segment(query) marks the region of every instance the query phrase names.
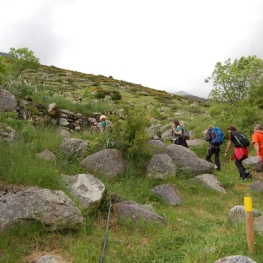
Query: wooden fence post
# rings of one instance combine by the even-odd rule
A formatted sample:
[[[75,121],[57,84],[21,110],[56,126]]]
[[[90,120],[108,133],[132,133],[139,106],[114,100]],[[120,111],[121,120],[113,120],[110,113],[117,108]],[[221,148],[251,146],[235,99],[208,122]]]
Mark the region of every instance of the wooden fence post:
[[[252,202],[252,198],[250,197],[244,197],[245,214],[246,224],[247,241],[250,254],[253,254],[254,250],[254,232],[253,217]]]

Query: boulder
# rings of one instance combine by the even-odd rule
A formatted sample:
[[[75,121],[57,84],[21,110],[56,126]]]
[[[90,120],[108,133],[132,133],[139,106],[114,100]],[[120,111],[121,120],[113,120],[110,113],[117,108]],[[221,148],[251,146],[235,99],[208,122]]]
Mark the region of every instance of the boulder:
[[[72,196],[76,198],[79,202],[80,206],[86,209],[91,208],[98,208],[104,195],[105,191],[105,186],[101,181],[90,174],[79,174],[77,175],[71,176],[63,175],[63,181],[66,185],[67,188],[70,189]]]
[[[12,95],[9,91],[5,90],[0,90],[0,111],[5,111],[16,112],[17,110],[18,103],[14,95]]]
[[[183,200],[181,195],[178,189],[171,185],[172,184],[168,184],[166,185],[159,185],[153,188],[152,191],[154,193],[160,197],[166,202],[173,206],[180,205],[182,204]]]
[[[175,176],[176,174],[176,166],[170,156],[166,154],[156,154],[147,162],[146,169],[146,174],[148,177],[152,177],[162,179],[168,178],[166,177],[170,176]]]
[[[116,149],[105,149],[93,154],[89,156],[88,156],[80,162],[80,167],[84,168],[88,173],[98,173],[102,175],[104,175],[110,178],[115,177],[124,173],[125,171],[125,165],[124,160],[120,151]]]
[[[64,139],[60,145],[59,147],[66,153],[68,153],[72,156],[70,157],[79,157],[84,158],[86,155],[86,149],[88,145],[88,142],[85,140],[83,140],[75,138],[64,138]]]
[[[123,219],[125,220],[130,219],[135,223],[140,223],[141,221],[148,222],[158,222],[162,224],[166,224],[166,222],[164,218],[151,211],[144,206],[137,203],[135,203],[131,201],[127,201],[119,203],[118,203],[113,206],[116,210],[118,215],[118,219]]]
[[[199,174],[207,173],[211,173],[214,168],[213,164],[205,160],[200,159],[195,153],[188,148],[184,147],[180,145],[172,144],[173,145],[166,146],[165,149],[165,153],[167,153],[173,160],[176,165],[177,166],[181,167],[188,171],[193,173],[194,175]]]
[[[34,188],[27,188],[17,191],[10,191],[0,196],[0,229],[2,230],[12,226],[18,223],[24,223],[32,221],[38,221],[45,225],[49,230],[65,229],[69,228],[76,229],[79,224],[83,222],[83,218],[80,211],[64,192],[55,190]]]
[[[245,221],[245,210],[244,206],[238,205],[232,208],[229,213],[229,220],[233,223],[240,223]],[[257,217],[261,216],[262,213],[257,210],[253,208],[252,210],[253,212],[253,217]]]
[[[56,155],[52,152],[48,150],[44,150],[43,152],[35,154],[37,155],[35,156],[46,161],[55,161],[56,159]]]
[[[204,175],[199,175],[191,179],[190,182],[192,182],[200,184],[202,186],[204,186],[215,190],[225,194],[226,193],[225,189],[221,186],[220,187],[220,183],[217,179],[213,174],[202,174]]]

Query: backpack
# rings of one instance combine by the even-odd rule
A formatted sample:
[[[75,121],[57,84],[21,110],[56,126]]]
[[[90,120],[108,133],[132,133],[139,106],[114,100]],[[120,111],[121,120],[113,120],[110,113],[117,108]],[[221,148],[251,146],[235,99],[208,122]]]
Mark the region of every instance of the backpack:
[[[233,144],[234,142],[234,147],[240,148],[243,147],[248,147],[250,145],[250,141],[245,137],[245,135],[238,131],[232,131],[231,133],[234,139]]]
[[[218,146],[222,144],[223,144],[224,140],[224,135],[222,131],[219,127],[212,127],[211,130],[212,134],[212,138],[211,143],[214,145]]]
[[[190,139],[189,133],[186,129],[186,128],[181,126],[182,130],[182,135],[183,139],[187,140]]]

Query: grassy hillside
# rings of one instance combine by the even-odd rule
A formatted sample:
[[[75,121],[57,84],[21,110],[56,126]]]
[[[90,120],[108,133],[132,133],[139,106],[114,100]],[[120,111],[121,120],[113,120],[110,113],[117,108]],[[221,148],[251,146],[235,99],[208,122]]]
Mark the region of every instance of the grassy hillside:
[[[108,207],[108,198],[115,197],[119,200],[130,200],[142,204],[150,204],[158,214],[166,219],[168,225],[164,226],[142,223],[138,226],[129,221],[119,222],[113,210],[111,214],[106,252],[103,263],[136,263],[166,263],[170,262],[187,263],[212,263],[223,257],[233,255],[247,255],[258,263],[263,261],[263,238],[256,233],[255,253],[250,255],[247,245],[245,222],[233,226],[228,218],[229,210],[236,205],[243,205],[244,196],[253,196],[253,207],[261,211],[263,206],[263,200],[261,194],[251,191],[248,184],[258,179],[259,174],[253,171],[253,177],[245,182],[241,181],[234,163],[223,156],[226,144],[221,146],[222,172],[214,171],[214,173],[226,191],[226,195],[188,183],[192,175],[178,168],[176,176],[163,180],[146,178],[144,170],[147,156],[140,154],[143,150],[131,152],[137,157],[129,160],[126,154],[127,171],[124,175],[114,180],[96,175],[106,186],[107,194],[98,211],[91,213],[83,213],[85,221],[78,231],[67,231],[47,232],[43,225],[33,222],[28,226],[18,226],[10,230],[0,233],[0,262],[11,263],[33,262],[34,257],[44,254],[52,254],[58,256],[62,262],[86,263],[101,262],[103,244],[106,234],[106,226]],[[207,124],[217,122],[207,114],[208,104],[192,99],[171,94],[121,80],[116,80],[111,77],[98,76],[52,67],[42,66],[39,71],[29,70],[24,72],[22,77],[27,81],[15,89],[18,97],[26,90],[34,101],[47,105],[51,102],[56,102],[61,107],[85,114],[112,109],[118,113],[117,117],[109,114],[109,118],[115,124],[123,125],[123,129],[129,125],[129,119],[119,119],[128,105],[127,113],[131,115],[140,112],[152,124],[163,126],[170,125],[172,120],[176,118],[186,122],[188,129],[194,132],[194,137],[203,139],[203,132]],[[35,126],[31,122],[17,119],[16,114],[0,112],[0,121],[8,124],[20,134],[19,140],[13,144],[0,143],[0,190],[6,187],[33,186],[67,191],[60,183],[61,174],[71,175],[83,172],[79,166],[80,159],[70,159],[58,150],[62,140],[54,126],[41,125]],[[152,193],[151,189],[160,184],[173,184],[181,193],[184,203],[180,206],[172,207]],[[79,132],[73,132],[72,137],[88,140],[90,144],[88,154],[107,147],[107,135],[91,134],[86,130]],[[50,164],[36,159],[35,154],[44,150],[48,149],[57,154],[57,161]],[[114,101],[95,98],[99,90],[107,94],[117,91],[121,94],[121,99]],[[199,157],[205,159],[207,144],[191,148]],[[73,103],[74,97],[81,98],[81,102]],[[115,125],[113,133],[118,133],[119,126]],[[72,97],[63,96],[68,92],[72,93]],[[138,121],[135,115],[134,122]]]

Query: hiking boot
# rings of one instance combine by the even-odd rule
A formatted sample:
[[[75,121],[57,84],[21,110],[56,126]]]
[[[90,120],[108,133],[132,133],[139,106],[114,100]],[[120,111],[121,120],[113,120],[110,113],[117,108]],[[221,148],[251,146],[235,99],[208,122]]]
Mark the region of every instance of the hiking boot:
[[[244,175],[245,173],[246,177],[248,177],[250,173],[248,170],[245,170]]]

